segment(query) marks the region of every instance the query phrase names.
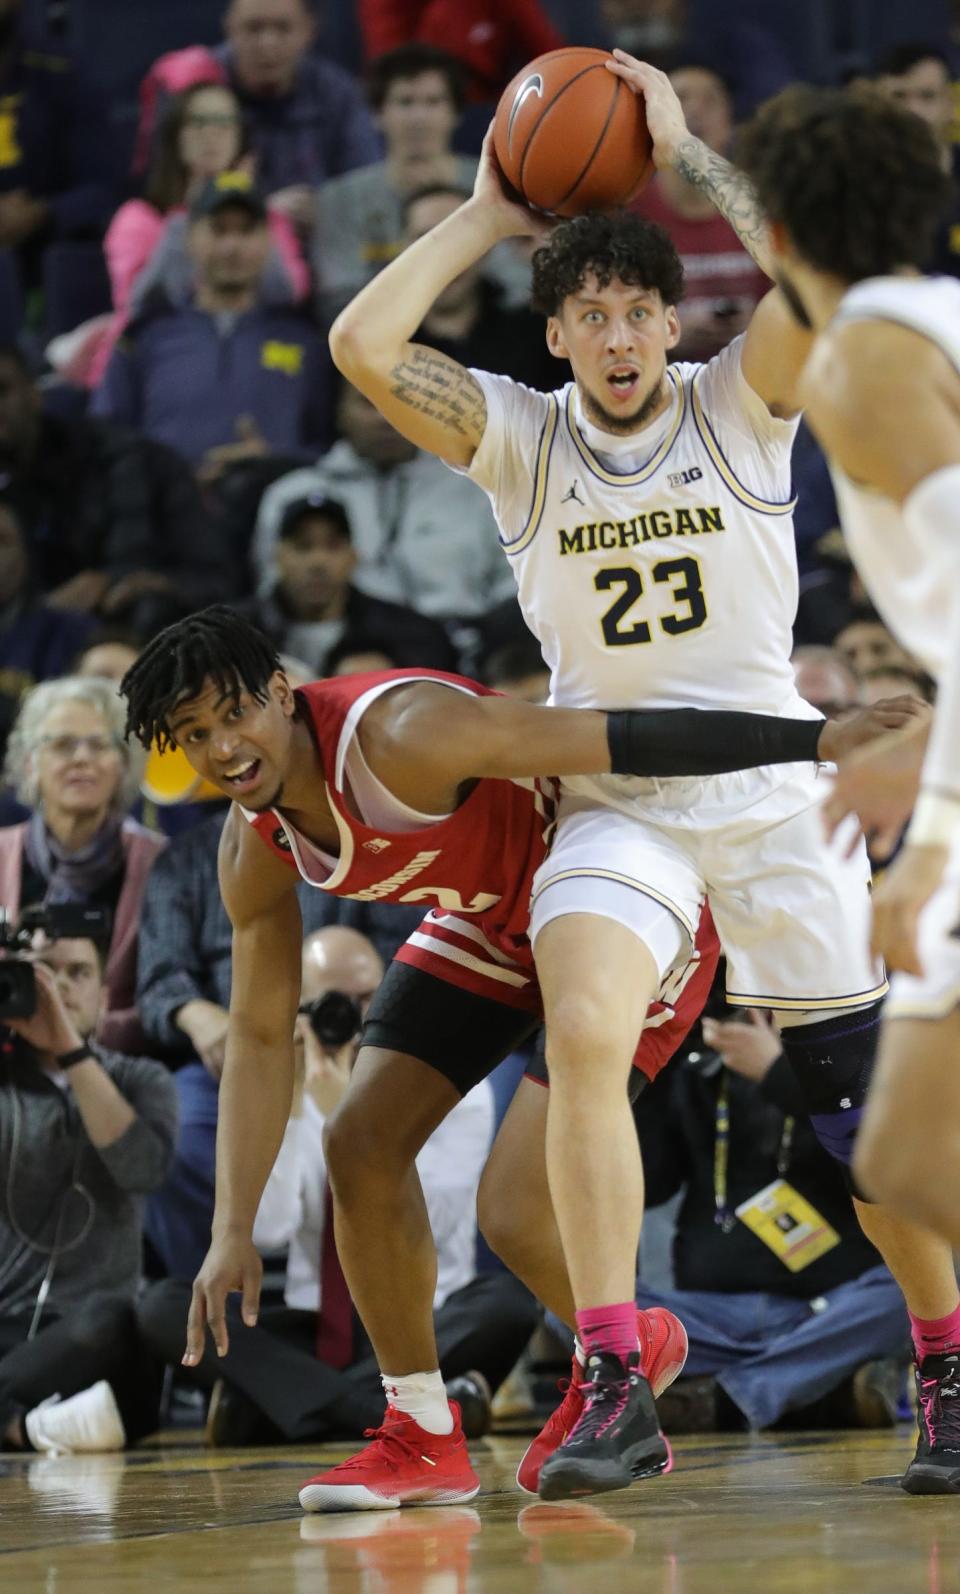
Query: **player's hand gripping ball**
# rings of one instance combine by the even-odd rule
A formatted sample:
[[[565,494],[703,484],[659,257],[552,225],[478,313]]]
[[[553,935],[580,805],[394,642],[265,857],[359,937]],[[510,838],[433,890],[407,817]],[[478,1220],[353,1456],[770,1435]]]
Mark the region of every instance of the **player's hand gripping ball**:
[[[652,143],[646,121],[643,99],[605,67],[611,55],[598,49],[572,47],[549,52],[529,63],[510,83],[499,100],[494,127],[495,154],[505,178],[528,205],[565,217],[591,210],[609,210],[625,204],[643,188],[653,172]]]

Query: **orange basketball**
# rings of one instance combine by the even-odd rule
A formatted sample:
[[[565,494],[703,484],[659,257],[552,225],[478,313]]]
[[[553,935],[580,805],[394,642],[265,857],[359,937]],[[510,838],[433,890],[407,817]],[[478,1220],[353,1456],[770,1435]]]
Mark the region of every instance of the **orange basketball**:
[[[653,173],[652,148],[642,100],[603,65],[611,56],[599,49],[571,47],[550,52],[530,62],[511,82],[499,100],[494,131],[496,155],[506,179],[529,205],[568,217],[591,209],[606,210],[622,205],[638,193]]]

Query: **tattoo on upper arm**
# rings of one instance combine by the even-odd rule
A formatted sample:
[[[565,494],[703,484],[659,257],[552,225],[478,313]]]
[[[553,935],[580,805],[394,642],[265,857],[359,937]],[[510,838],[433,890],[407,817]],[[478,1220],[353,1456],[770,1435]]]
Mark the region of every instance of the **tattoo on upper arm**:
[[[471,442],[482,436],[486,423],[486,402],[481,387],[470,373],[448,357],[426,347],[415,346],[391,371],[390,390],[393,397],[413,410],[440,423],[445,428]]]
[[[679,175],[708,195],[736,232],[743,245],[763,271],[770,275],[769,239],[767,222],[752,185],[743,173],[736,170],[731,163],[710,149],[700,140],[692,137],[681,142],[677,149],[675,168]]]

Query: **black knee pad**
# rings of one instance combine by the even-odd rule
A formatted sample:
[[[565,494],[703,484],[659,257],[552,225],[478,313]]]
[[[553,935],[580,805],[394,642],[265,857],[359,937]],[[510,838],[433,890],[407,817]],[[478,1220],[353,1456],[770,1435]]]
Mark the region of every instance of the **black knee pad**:
[[[782,1045],[801,1091],[814,1130],[825,1149],[846,1171],[848,1184],[856,1195],[849,1173],[853,1147],[873,1069],[879,1036],[880,1003],[865,1009],[815,1024],[787,1028],[781,1032]]]

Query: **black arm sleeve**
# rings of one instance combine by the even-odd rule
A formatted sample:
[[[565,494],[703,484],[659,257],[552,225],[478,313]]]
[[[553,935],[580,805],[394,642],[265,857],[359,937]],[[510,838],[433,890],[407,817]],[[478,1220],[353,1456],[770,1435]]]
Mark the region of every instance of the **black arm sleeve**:
[[[612,773],[658,777],[709,775],[774,764],[815,761],[824,719],[798,720],[749,713],[686,709],[659,711],[621,711],[608,713],[607,724]]]

